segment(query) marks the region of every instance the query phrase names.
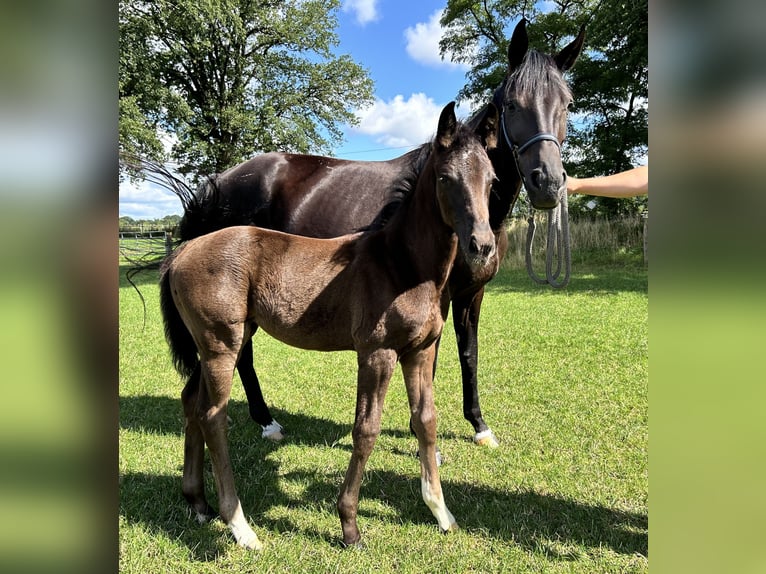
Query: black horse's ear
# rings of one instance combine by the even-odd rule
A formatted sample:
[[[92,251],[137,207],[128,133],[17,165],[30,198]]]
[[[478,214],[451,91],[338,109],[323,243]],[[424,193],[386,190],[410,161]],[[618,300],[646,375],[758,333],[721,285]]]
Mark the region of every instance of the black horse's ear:
[[[554,58],[557,65],[560,70],[563,71],[569,70],[575,63],[582,50],[585,37],[585,24],[583,24],[580,29],[578,36],[568,45],[561,50]]]
[[[522,18],[515,28],[508,48],[508,54],[509,70],[513,71],[521,64],[528,49],[528,37],[526,27],[527,22],[526,18]]]
[[[498,120],[499,116],[497,107],[491,101],[485,109],[476,131],[482,143],[487,150],[495,148],[497,144],[498,138],[497,134],[498,130]]]
[[[440,115],[436,138],[436,143],[440,146],[446,148],[452,144],[457,128],[457,120],[455,114],[455,102],[453,101],[444,107]]]

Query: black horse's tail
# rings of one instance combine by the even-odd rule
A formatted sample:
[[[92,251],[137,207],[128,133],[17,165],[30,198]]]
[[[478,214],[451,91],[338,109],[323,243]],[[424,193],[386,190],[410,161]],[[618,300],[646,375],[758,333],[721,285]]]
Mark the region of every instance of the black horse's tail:
[[[182,319],[173,299],[169,282],[170,275],[169,264],[174,258],[175,253],[163,263],[160,272],[160,303],[164,326],[165,336],[168,343],[175,368],[184,377],[191,377],[199,363],[197,348],[193,339]]]
[[[184,214],[178,226],[178,234],[180,241],[186,241],[217,230],[225,226],[222,222],[227,215],[226,208],[221,201],[217,180],[218,175],[207,175],[200,183],[194,192],[187,188],[186,192],[183,197],[178,190],[174,189],[181,199],[184,210]]]
[[[176,231],[177,242],[183,242],[219,229],[225,226],[222,222],[226,213],[226,208],[222,204],[217,182],[218,174],[204,176],[196,188],[185,179],[169,171],[163,164],[146,159],[121,156],[121,161],[135,172],[141,173],[145,180],[173,192],[180,199],[184,213]]]
[[[144,306],[144,322],[146,313],[144,297],[134,281],[135,276],[145,271],[160,269],[165,258],[183,242],[216,230],[221,225],[211,219],[211,214],[218,213],[219,195],[216,183],[217,175],[208,176],[200,183],[196,190],[185,180],[169,171],[163,164],[139,157],[120,153],[120,163],[133,172],[142,174],[145,180],[169,190],[176,194],[181,201],[184,213],[168,249],[167,244],[163,251],[152,251],[139,256],[132,256],[123,252],[123,257],[132,264],[124,276],[137,292]]]

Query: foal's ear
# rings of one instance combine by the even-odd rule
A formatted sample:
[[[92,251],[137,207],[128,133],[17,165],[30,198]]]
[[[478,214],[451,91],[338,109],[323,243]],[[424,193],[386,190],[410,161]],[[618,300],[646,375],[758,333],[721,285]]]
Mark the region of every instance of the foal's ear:
[[[495,148],[497,144],[498,120],[498,109],[491,101],[486,107],[478,126],[475,130],[485,148],[489,150]]]
[[[555,61],[558,67],[561,71],[565,71],[571,68],[575,63],[582,50],[585,37],[585,24],[582,24],[578,36],[568,45],[561,50],[554,58]]]
[[[508,48],[509,71],[513,71],[521,64],[528,49],[528,37],[526,27],[527,22],[526,18],[522,18],[515,28]]]
[[[452,144],[457,128],[457,121],[454,110],[456,102],[452,101],[444,107],[440,115],[436,138],[436,143],[440,146],[446,148]]]

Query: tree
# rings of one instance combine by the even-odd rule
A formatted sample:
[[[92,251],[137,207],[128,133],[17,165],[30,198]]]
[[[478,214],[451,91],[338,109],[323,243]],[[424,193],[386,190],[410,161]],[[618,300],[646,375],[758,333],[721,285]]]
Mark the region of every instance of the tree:
[[[575,97],[564,155],[567,170],[582,177],[609,174],[628,169],[648,152],[648,0],[556,0],[545,4],[546,12],[539,11],[539,3],[517,0],[449,0],[440,24],[447,29],[440,42],[441,54],[471,65],[465,85],[458,96],[461,100],[487,101],[495,88],[502,82],[507,70],[507,44],[513,27],[523,14],[531,23],[528,29],[530,46],[542,52],[555,53],[571,40],[582,24],[586,24],[585,50],[568,75]],[[605,215],[634,213],[646,206],[646,198],[626,199],[594,198],[598,207],[593,211]]]
[[[366,71],[346,55],[335,55],[338,0],[120,0],[119,131],[121,152],[161,162],[170,161],[178,164],[178,172],[195,176],[219,172],[259,152],[271,150],[306,152],[325,152],[342,140],[341,125],[357,123],[352,109],[371,102],[373,87]],[[163,138],[173,144],[167,153]]]

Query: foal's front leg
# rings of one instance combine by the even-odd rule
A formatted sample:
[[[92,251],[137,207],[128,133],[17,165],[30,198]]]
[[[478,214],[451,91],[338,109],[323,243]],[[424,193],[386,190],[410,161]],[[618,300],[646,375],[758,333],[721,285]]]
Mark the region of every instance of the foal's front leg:
[[[411,422],[418,436],[421,468],[421,490],[424,501],[433,514],[443,533],[458,529],[455,519],[447,507],[443,496],[436,457],[436,416],[433,393],[433,361],[436,347],[432,345],[426,349],[401,358],[401,360],[411,413]]]
[[[389,350],[378,350],[370,354],[358,354],[357,400],[354,427],[352,432],[353,450],[345,478],[340,490],[337,506],[342,528],[344,546],[360,545],[361,537],[356,520],[360,487],[364,468],[380,432],[380,425],[383,403],[390,379],[396,364],[396,352]]]

